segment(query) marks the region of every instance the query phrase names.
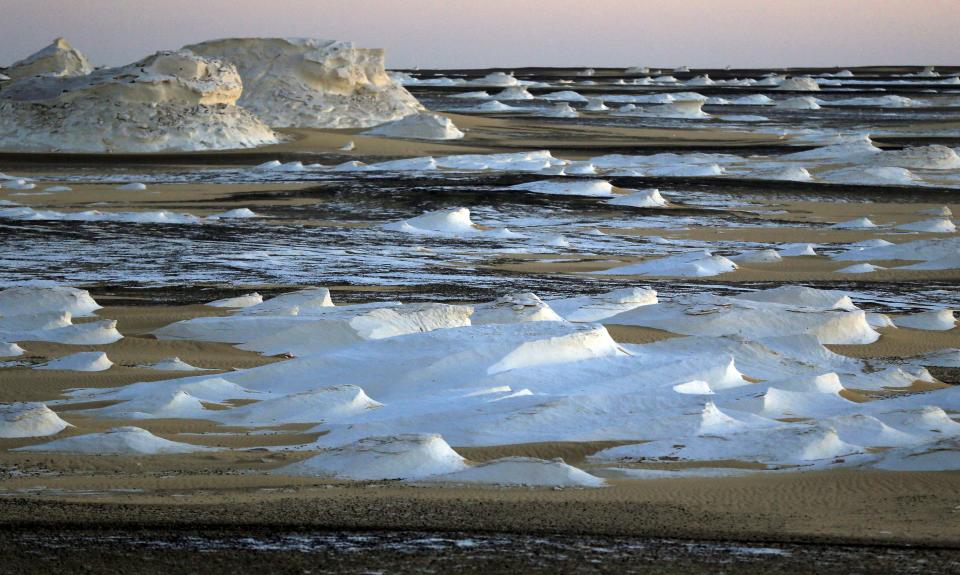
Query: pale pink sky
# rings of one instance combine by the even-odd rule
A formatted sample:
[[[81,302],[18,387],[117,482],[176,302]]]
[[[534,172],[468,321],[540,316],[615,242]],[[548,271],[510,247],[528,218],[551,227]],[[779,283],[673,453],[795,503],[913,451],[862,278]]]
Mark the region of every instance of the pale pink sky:
[[[7,65],[62,35],[98,64],[124,64],[160,49],[173,49],[192,42],[227,36],[303,36],[352,40],[360,46],[386,48],[388,67],[470,67],[535,65],[650,66],[815,66],[883,64],[960,65],[960,0],[147,0],[0,0],[0,64]]]

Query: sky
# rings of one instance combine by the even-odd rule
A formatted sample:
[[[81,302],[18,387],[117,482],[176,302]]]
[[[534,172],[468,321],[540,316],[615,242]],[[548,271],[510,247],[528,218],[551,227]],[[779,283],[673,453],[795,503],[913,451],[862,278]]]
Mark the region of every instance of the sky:
[[[294,36],[352,40],[357,46],[387,49],[387,67],[462,68],[526,66],[580,66],[723,67],[846,66],[881,64],[960,65],[960,0],[162,0],[0,0],[0,65],[9,65],[62,35],[96,64],[117,65],[132,62],[156,51],[214,38],[242,36]]]

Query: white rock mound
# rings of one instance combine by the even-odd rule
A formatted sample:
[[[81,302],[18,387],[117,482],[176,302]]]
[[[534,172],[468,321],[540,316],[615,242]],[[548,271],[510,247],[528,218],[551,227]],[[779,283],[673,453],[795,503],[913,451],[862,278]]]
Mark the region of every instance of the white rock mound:
[[[70,287],[55,286],[51,287],[19,286],[0,291],[0,316],[11,316],[49,312],[69,312],[74,317],[82,317],[89,316],[101,307],[90,295],[88,291]]]
[[[956,319],[952,310],[939,310],[935,311],[929,311],[901,317],[895,319],[894,324],[898,327],[904,327],[922,330],[939,331],[945,331],[953,329],[956,325]]]
[[[17,357],[24,354],[25,350],[21,347],[15,343],[11,343],[5,342],[0,341],[0,358],[4,358]]]
[[[178,357],[170,357],[152,364],[141,366],[149,369],[169,371],[205,371],[205,369],[191,365],[183,361]]]
[[[279,142],[278,136],[249,111],[235,105],[242,92],[240,77],[233,65],[182,52],[161,52],[130,65],[96,71],[86,76],[26,78],[7,85],[0,94],[0,149],[20,151],[100,152],[148,152],[244,148]]]
[[[797,77],[792,77],[785,80],[774,89],[785,91],[819,91],[820,87],[816,80],[808,76],[801,76]]]
[[[370,127],[420,112],[424,109],[410,93],[385,72],[383,50],[358,48],[350,42],[320,39],[288,38],[229,38],[190,45],[183,48],[201,56],[224,61],[236,66],[243,81],[243,93],[238,103],[254,113],[271,127],[357,128]]]
[[[433,476],[452,473],[467,468],[464,459],[449,446],[439,434],[403,434],[394,436],[369,437],[344,446],[326,451],[300,462],[278,469],[277,474],[292,475],[322,476],[358,480],[418,480]]]
[[[561,459],[547,460],[525,457],[509,457],[491,461],[450,474],[430,478],[430,481],[456,483],[473,483],[503,485],[517,485],[541,487],[601,487],[607,484],[604,480],[567,464]]]
[[[661,195],[658,189],[646,189],[632,192],[628,195],[617,197],[607,201],[606,203],[611,205],[637,207],[644,208],[655,208],[666,207],[668,204],[667,200]]]
[[[368,135],[407,139],[438,140],[450,140],[463,138],[465,134],[457,128],[450,119],[435,113],[421,112],[385,123],[363,133]]]
[[[245,308],[257,305],[263,303],[263,297],[258,293],[254,292],[249,294],[228,298],[221,299],[209,302],[205,305],[213,307],[230,308]]]
[[[14,451],[35,451],[92,454],[143,455],[185,453],[210,450],[205,447],[167,440],[156,436],[144,429],[136,427],[117,427],[104,432],[77,436],[55,440],[44,444],[28,446],[15,449]]]
[[[471,318],[472,325],[501,324],[535,321],[564,321],[561,317],[535,294],[527,292],[527,293],[508,294],[492,302],[474,306],[474,312]]]
[[[58,433],[70,425],[42,403],[14,403],[10,404],[0,404],[0,438],[15,438],[48,436]]]
[[[80,352],[56,359],[36,367],[35,369],[54,370],[63,370],[89,372],[104,371],[113,366],[113,364],[104,352]]]
[[[72,47],[63,37],[56,39],[48,46],[22,60],[16,62],[4,71],[11,81],[34,76],[52,76],[61,77],[86,75],[93,71],[93,67],[84,55]]]

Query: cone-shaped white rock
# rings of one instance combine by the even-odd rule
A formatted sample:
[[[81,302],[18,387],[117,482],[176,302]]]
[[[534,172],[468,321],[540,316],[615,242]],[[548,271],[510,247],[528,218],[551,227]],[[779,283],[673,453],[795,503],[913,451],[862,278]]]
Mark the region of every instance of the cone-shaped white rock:
[[[156,436],[144,429],[136,427],[116,427],[105,432],[77,436],[55,440],[48,443],[17,448],[13,451],[30,451],[93,454],[143,455],[185,453],[210,450],[210,448],[166,440]]]
[[[92,372],[103,371],[109,369],[113,364],[104,352],[80,352],[56,359],[39,366],[34,369],[61,370]]]
[[[328,450],[297,463],[278,469],[275,473],[286,475],[301,475],[331,477],[358,480],[418,480],[433,476],[452,473],[467,468],[464,459],[449,446],[439,434],[403,434],[394,436],[368,437],[342,447]]]
[[[0,438],[15,438],[49,436],[58,433],[70,425],[42,403],[14,403],[10,404],[0,404]]]
[[[435,113],[423,112],[407,116],[401,119],[385,123],[363,133],[367,135],[406,139],[443,140],[461,139],[466,135],[455,126],[450,119]]]
[[[446,475],[431,477],[429,481],[457,483],[473,483],[503,485],[517,485],[541,487],[601,487],[607,484],[604,480],[567,464],[562,459],[546,460],[527,457],[509,457],[491,461]]]
[[[661,195],[657,189],[648,189],[646,190],[640,190],[624,196],[619,196],[605,202],[611,205],[651,208],[667,207],[668,201]]]

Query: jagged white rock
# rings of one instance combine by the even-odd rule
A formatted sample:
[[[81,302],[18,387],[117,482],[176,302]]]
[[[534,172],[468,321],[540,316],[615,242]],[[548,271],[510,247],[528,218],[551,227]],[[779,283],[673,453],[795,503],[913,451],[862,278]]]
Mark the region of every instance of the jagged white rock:
[[[22,60],[16,62],[5,70],[6,80],[16,80],[33,76],[51,76],[62,77],[87,75],[93,71],[93,67],[84,55],[71,46],[63,37],[56,39],[48,46]]]
[[[235,105],[242,92],[241,80],[234,66],[182,52],[160,52],[128,66],[98,70],[85,76],[25,78],[7,85],[0,94],[0,149],[19,151],[104,152],[146,152],[240,148],[277,143],[280,137],[250,112]]]
[[[423,106],[407,91],[384,71],[384,50],[356,48],[352,43],[332,40],[295,38],[229,38],[188,45],[185,49],[205,57],[221,60],[236,66],[243,83],[243,93],[237,104],[251,111],[271,127],[366,128],[422,112]]]

